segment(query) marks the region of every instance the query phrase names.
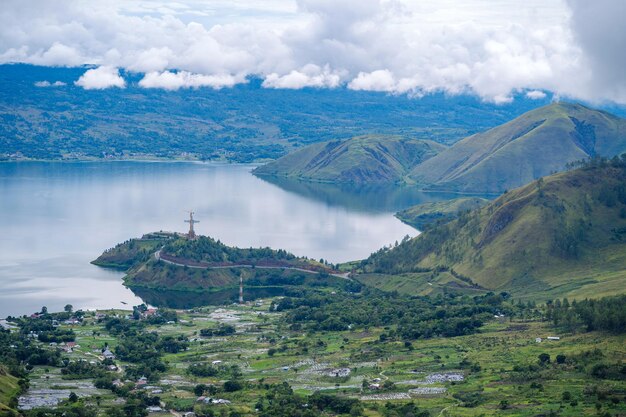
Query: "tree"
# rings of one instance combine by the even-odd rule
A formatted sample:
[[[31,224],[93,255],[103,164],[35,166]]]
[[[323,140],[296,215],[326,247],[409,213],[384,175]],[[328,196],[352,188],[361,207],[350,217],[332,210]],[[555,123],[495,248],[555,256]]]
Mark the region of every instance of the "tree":
[[[199,384],[194,387],[194,394],[197,396],[202,396],[206,388],[206,385],[204,384]]]
[[[64,311],[68,313],[72,313],[73,309],[73,306],[71,304],[67,304],[66,306],[65,304]]]
[[[69,399],[68,397],[69,402],[74,403],[78,401],[78,397],[76,393],[72,392],[69,395]]]
[[[540,353],[542,354],[538,355],[539,363],[542,365],[546,365],[544,364],[550,363],[550,355],[546,353]]]
[[[46,306],[43,306],[41,309],[41,314],[47,314],[48,312],[48,310]]]
[[[243,386],[241,382],[236,380],[229,380],[225,382],[223,387],[225,392],[233,392],[241,390]]]
[[[556,361],[558,364],[562,364],[565,363],[566,359],[566,356],[562,354],[560,354],[556,356]]]

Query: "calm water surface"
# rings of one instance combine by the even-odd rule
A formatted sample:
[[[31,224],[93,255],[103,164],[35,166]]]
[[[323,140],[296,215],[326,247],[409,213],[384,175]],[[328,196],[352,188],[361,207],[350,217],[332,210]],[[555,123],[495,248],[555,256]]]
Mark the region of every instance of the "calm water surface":
[[[23,162],[19,163],[0,163],[0,317],[35,312],[45,305],[52,311],[61,310],[67,302],[77,308],[107,308],[138,304],[142,300],[122,285],[122,273],[99,268],[90,264],[103,250],[125,240],[156,230],[185,231],[185,210],[194,210],[200,223],[196,225],[197,232],[217,238],[230,245],[246,247],[268,246],[285,249],[299,255],[339,262],[364,258],[382,246],[418,232],[393,217],[394,211],[422,201],[443,199],[449,196],[391,189],[362,189],[293,183],[272,182],[250,175],[251,166],[183,163],[127,162],[66,163]]]

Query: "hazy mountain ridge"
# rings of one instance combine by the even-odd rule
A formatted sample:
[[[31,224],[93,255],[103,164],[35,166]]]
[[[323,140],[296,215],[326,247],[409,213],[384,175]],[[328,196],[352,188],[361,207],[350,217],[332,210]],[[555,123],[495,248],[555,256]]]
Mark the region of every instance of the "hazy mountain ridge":
[[[396,274],[445,268],[487,289],[509,291],[521,296],[530,295],[543,298],[559,295],[582,297],[592,293],[597,296],[624,291],[626,260],[626,160],[617,163],[603,163],[549,176],[507,193],[483,208],[461,215],[458,219],[433,228],[395,248],[381,250],[364,262],[364,271],[389,274]]]
[[[222,160],[237,162],[274,159],[308,144],[374,133],[410,136],[449,144],[470,134],[502,123],[549,100],[528,100],[521,93],[513,103],[502,106],[483,102],[476,97],[433,94],[419,99],[373,92],[354,91],[344,87],[333,89],[306,88],[301,90],[261,88],[262,79],[252,77],[244,84],[218,90],[203,88],[171,91],[138,86],[141,74],[121,71],[127,87],[102,90],[86,90],[73,84],[88,68],[44,67],[17,64],[0,66],[0,159],[25,157],[39,159],[153,158],[180,158]],[[48,87],[35,86],[42,81],[48,81]]]

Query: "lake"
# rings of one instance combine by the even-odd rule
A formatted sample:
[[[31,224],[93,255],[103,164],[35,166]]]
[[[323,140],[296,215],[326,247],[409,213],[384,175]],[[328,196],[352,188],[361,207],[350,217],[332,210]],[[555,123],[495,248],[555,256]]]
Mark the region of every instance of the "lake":
[[[239,165],[164,162],[0,162],[0,316],[30,314],[45,305],[52,311],[59,311],[68,303],[77,308],[116,308],[139,304],[143,300],[122,285],[123,273],[94,266],[89,263],[104,250],[130,238],[156,230],[186,231],[187,211],[193,210],[198,221],[195,232],[216,238],[227,244],[243,247],[267,246],[285,249],[297,255],[325,259],[334,263],[364,258],[381,247],[418,232],[395,218],[393,212],[420,202],[447,199],[449,195],[423,193],[413,189],[393,187],[350,187],[258,178],[250,173],[254,166]]]

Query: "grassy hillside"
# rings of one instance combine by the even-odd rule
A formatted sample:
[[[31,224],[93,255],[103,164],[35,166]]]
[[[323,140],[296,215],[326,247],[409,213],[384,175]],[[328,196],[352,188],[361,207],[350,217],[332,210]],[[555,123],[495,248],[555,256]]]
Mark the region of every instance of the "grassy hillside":
[[[298,150],[266,165],[257,168],[254,173],[258,175],[268,175],[290,177],[323,182],[366,183],[391,183],[402,182],[406,174],[417,164],[432,157],[446,147],[431,141],[411,139],[399,136],[368,135],[353,138],[345,141],[333,141],[314,144]]]
[[[526,113],[508,123],[464,139],[430,159],[416,166],[409,175],[412,180],[426,188],[467,192],[499,193],[520,186],[540,177],[563,170],[567,163],[595,156],[611,157],[626,151],[626,120],[604,112],[590,109],[579,104],[555,103]]]
[[[421,230],[434,224],[446,222],[456,217],[463,212],[473,210],[483,206],[490,201],[486,199],[477,197],[462,197],[438,202],[430,202],[417,205],[396,213],[396,217],[405,223],[417,229]]]
[[[5,416],[18,415],[12,413],[10,405],[12,401],[19,392],[20,390],[18,383],[18,379],[7,372],[6,369],[0,366],[0,417]]]
[[[626,289],[626,173],[626,159],[618,162],[596,162],[576,170],[549,176],[507,193],[481,209],[461,215],[458,219],[436,227],[392,249],[383,249],[364,262],[364,271],[391,274],[440,270],[445,269],[469,283],[486,289],[512,292],[517,296],[547,298],[562,296],[577,298],[623,293]]]

